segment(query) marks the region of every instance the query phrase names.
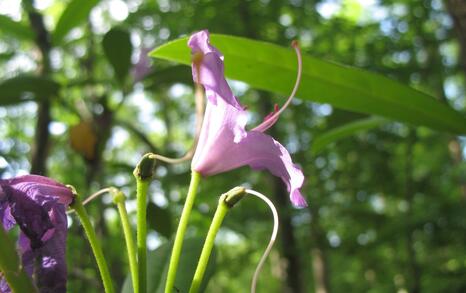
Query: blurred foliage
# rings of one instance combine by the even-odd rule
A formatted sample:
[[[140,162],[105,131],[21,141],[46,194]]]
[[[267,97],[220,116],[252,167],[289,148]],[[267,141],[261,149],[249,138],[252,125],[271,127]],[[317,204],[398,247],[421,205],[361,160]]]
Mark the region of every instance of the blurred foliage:
[[[0,8],[0,87],[23,80],[8,96],[0,91],[0,176],[9,177],[29,172],[37,138],[41,109],[49,107],[51,120],[44,125],[50,136],[42,157],[48,159],[44,173],[62,182],[73,185],[84,195],[111,185],[121,188],[128,197],[127,208],[135,221],[135,185],[131,172],[141,156],[148,151],[179,157],[190,147],[194,130],[194,103],[190,69],[155,60],[149,73],[142,78],[137,70],[149,50],[166,42],[204,28],[216,33],[236,35],[288,46],[292,39],[298,39],[304,51],[312,56],[377,72],[427,93],[463,113],[466,107],[464,73],[460,65],[460,45],[454,32],[454,24],[442,0],[341,0],[181,1],[171,0],[144,1],[140,0],[62,1],[1,0]],[[297,99],[282,116],[273,130],[303,169],[307,179],[303,192],[310,203],[310,209],[295,210],[283,200],[272,176],[245,168],[205,179],[202,183],[188,231],[189,236],[204,238],[220,194],[237,185],[247,184],[271,197],[277,204],[284,223],[289,220],[289,229],[281,230],[279,240],[259,280],[258,292],[313,292],[319,288],[339,292],[466,292],[466,217],[466,171],[464,138],[393,122],[342,139],[325,147],[315,156],[311,156],[311,145],[316,138],[330,130],[367,117],[322,104]],[[271,214],[260,202],[248,198],[240,203],[227,217],[218,238],[216,270],[206,292],[245,292],[271,232]],[[151,250],[168,241],[180,214],[189,179],[189,163],[173,166],[160,163],[151,190],[151,210],[164,212],[149,219],[149,246]],[[86,206],[97,228],[117,288],[121,288],[128,272],[124,243],[116,208],[108,195]],[[76,218],[71,217],[68,242],[69,292],[102,292],[99,276],[90,249]],[[274,103],[282,104],[283,97],[255,90],[242,83],[232,82],[234,92],[253,113],[269,113]],[[263,115],[251,114],[251,125],[257,124]],[[36,19],[43,15],[44,32]],[[118,51],[126,55],[126,59],[114,57]]]

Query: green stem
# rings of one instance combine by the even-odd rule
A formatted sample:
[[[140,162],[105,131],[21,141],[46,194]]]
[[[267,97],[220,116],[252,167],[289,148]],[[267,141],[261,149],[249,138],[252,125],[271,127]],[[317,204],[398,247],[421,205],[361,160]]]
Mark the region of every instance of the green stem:
[[[184,237],[186,230],[189,218],[195,199],[197,193],[197,189],[201,178],[201,174],[195,171],[192,171],[190,184],[186,200],[181,216],[174,243],[170,260],[166,283],[165,289],[165,293],[171,293],[175,283],[176,275],[182,248]]]
[[[73,203],[71,206],[77,214],[82,224],[84,230],[89,241],[95,257],[100,273],[103,282],[104,288],[106,293],[113,293],[114,289],[108,268],[107,263],[104,257],[102,249],[98,241],[94,230],[87,213],[83,206],[79,196],[76,195]]]
[[[214,244],[216,236],[222,224],[223,220],[230,208],[225,201],[226,195],[223,195],[220,199],[213,219],[206,238],[196,270],[194,276],[189,293],[196,293],[198,292],[210,257]]]
[[[136,178],[137,182],[137,242],[138,258],[139,288],[141,293],[145,293],[147,289],[147,280],[146,282],[147,274],[147,220],[146,216],[147,210],[147,192],[149,187],[150,181],[144,179]]]
[[[36,288],[33,284],[31,279],[24,271],[21,264],[16,250],[14,244],[8,236],[6,232],[0,224],[0,241],[1,245],[0,254],[0,277],[3,276],[8,284],[12,292],[37,292]]]
[[[120,191],[116,191],[113,199],[117,206],[119,213],[121,221],[126,244],[132,281],[133,287],[133,292],[139,293],[138,269],[136,255],[136,250],[127,212],[125,205],[125,198],[124,194]]]

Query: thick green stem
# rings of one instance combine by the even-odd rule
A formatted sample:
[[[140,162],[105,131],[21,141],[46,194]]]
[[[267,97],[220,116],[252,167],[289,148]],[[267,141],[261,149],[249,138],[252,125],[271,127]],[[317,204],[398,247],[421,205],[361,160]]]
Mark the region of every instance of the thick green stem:
[[[182,248],[184,237],[186,230],[189,218],[195,199],[197,193],[197,189],[201,178],[200,172],[192,171],[190,184],[186,200],[181,216],[174,243],[170,260],[166,283],[165,289],[165,293],[171,293],[175,283],[176,275]]]
[[[189,292],[190,293],[196,293],[198,292],[210,257],[214,244],[216,236],[220,228],[224,218],[229,210],[229,206],[226,204],[225,199],[226,195],[223,195],[220,199],[213,219],[206,238],[198,263],[191,286]]]
[[[117,206],[119,213],[125,238],[130,269],[133,287],[133,292],[137,293],[141,292],[139,290],[138,269],[136,255],[136,250],[127,212],[125,205],[125,198],[124,194],[120,191],[116,191],[113,199]]]
[[[146,214],[147,206],[147,192],[149,187],[150,181],[143,179],[137,178],[137,242],[138,260],[139,288],[141,293],[145,293],[147,285],[147,224]]]
[[[137,195],[137,242],[138,276],[138,285],[140,293],[146,293],[147,287],[147,220],[146,216],[147,210],[147,192],[154,173],[156,160],[153,154],[149,153],[144,155],[136,167],[133,173],[136,179]]]
[[[6,232],[0,224],[0,241],[1,245],[0,254],[0,279],[3,275],[10,288],[14,292],[37,292],[37,288],[33,285],[32,281],[24,271],[21,264],[14,244],[9,238]]]
[[[89,241],[97,263],[100,272],[104,287],[106,293],[113,293],[114,289],[108,268],[107,262],[104,257],[102,249],[98,241],[93,227],[91,223],[87,213],[83,206],[79,196],[76,195],[73,203],[71,206],[77,214],[82,224],[84,230]]]
[[[245,187],[235,187],[226,193],[221,195],[219,199],[218,205],[206,238],[198,263],[193,279],[189,292],[190,293],[197,293],[202,283],[203,278],[207,267],[212,250],[214,246],[216,236],[219,230],[228,211],[240,201],[244,197],[245,193]]]

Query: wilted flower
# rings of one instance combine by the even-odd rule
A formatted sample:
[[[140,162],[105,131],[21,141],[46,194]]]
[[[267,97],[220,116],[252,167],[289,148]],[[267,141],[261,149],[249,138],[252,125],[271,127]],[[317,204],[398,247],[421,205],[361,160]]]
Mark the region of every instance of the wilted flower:
[[[46,177],[35,175],[28,175],[10,179],[0,180],[0,220],[4,229],[9,231],[16,223],[20,229],[18,245],[24,269],[30,276],[34,276],[37,288],[42,292],[66,292],[66,284],[67,276],[65,255],[67,227],[66,207],[73,201],[73,195],[69,188]],[[10,292],[4,279],[0,278],[0,293]]]
[[[224,77],[224,70],[223,57],[219,51],[209,43],[209,32],[204,30],[196,33],[190,37],[188,44],[192,50],[192,55],[201,55],[201,63],[197,66],[193,66],[193,79],[204,86],[207,98],[206,110],[198,145],[192,161],[192,169],[205,176],[217,174],[243,166],[248,165],[254,169],[266,169],[274,175],[281,178],[287,186],[290,193],[290,199],[295,206],[303,207],[307,205],[299,190],[303,183],[304,177],[301,170],[293,163],[287,150],[277,141],[270,136],[262,133],[275,123],[283,109],[268,116],[261,125],[249,131],[245,130],[247,119],[247,113],[233,94]]]

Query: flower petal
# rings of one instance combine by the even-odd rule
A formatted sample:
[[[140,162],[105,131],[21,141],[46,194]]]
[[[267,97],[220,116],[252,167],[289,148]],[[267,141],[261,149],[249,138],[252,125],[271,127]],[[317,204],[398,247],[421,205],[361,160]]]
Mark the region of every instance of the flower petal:
[[[0,181],[0,217],[3,227],[8,230],[15,224],[19,225],[21,230],[18,244],[24,268],[29,275],[34,275],[36,283],[41,292],[66,292],[66,272],[65,251],[67,227],[66,206],[72,202],[73,196],[69,188],[48,178],[35,175],[28,175]],[[0,286],[5,287],[3,278],[0,282]]]
[[[20,191],[27,193],[29,197],[38,202],[45,204],[50,201],[54,202],[56,201],[61,204],[68,205],[72,203],[73,197],[72,193],[69,188],[64,185],[57,182],[49,178],[43,176],[35,175],[25,175],[18,177],[14,178],[5,180],[0,180],[0,184],[7,184]]]
[[[5,278],[2,277],[1,272],[0,273],[0,293],[10,293],[11,291],[11,290],[8,285],[5,279]]]
[[[224,169],[221,165],[221,161],[225,155],[225,151],[229,149],[234,142],[238,142],[246,136],[245,126],[247,121],[246,112],[238,109],[229,104],[224,99],[218,99],[216,106],[208,100],[197,148],[192,161],[192,169],[204,175],[208,175],[220,173]]]
[[[297,166],[293,164],[290,156],[287,150],[277,141],[270,136],[258,131],[245,132],[246,116],[246,112],[235,108],[220,98],[216,106],[208,101],[204,122],[198,146],[193,159],[192,169],[206,176],[212,175],[228,171],[243,166],[248,165],[255,169],[266,169],[274,175],[281,178],[287,186],[290,193],[290,199],[295,206],[302,207],[307,205],[299,190],[303,183],[304,179],[302,172]]]
[[[32,248],[30,240],[24,233],[20,233],[19,244],[24,270],[30,275],[36,275],[36,285],[41,293],[48,292],[58,292],[56,293],[66,292],[67,271],[65,251],[66,253],[67,220],[64,205],[58,205],[52,209],[50,214],[54,227],[54,232],[50,239],[45,242],[44,245],[38,248]]]
[[[274,175],[281,178],[285,183],[290,194],[290,199],[293,204],[298,207],[304,207],[308,205],[299,190],[304,182],[304,177],[300,168],[293,163],[289,154],[285,147],[268,135],[255,131],[248,131],[246,137],[238,143],[233,144],[231,148],[225,152],[221,161],[222,167],[231,170],[248,164],[252,169],[261,170],[265,169]]]
[[[212,103],[216,104],[218,98],[223,99],[238,109],[242,109],[242,107],[235,96],[233,94],[227,82],[224,77],[224,70],[223,57],[217,49],[210,45],[209,38],[209,32],[206,30],[195,33],[191,36],[188,42],[189,46],[192,50],[193,55],[200,53],[203,55],[199,70],[193,64],[192,69],[193,77],[194,81],[201,83],[205,87],[207,97]]]

